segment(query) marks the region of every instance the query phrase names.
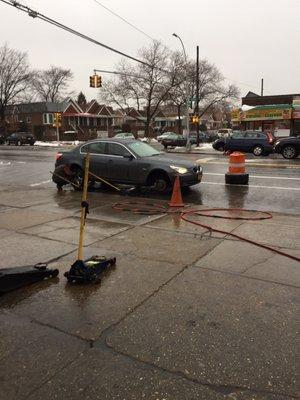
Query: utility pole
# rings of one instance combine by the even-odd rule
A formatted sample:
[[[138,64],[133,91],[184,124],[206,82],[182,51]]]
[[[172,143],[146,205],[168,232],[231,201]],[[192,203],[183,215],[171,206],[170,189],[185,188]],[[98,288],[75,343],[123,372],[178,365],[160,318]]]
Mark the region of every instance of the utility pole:
[[[197,118],[196,126],[197,138],[197,147],[199,147],[199,121],[200,123],[199,118],[199,47],[197,44],[196,51],[196,99],[195,114]]]
[[[263,96],[264,88],[264,80],[262,77],[261,82],[261,96]]]
[[[190,95],[189,86],[188,65],[187,55],[186,52],[185,47],[182,40],[178,34],[174,33],[171,35],[177,38],[178,38],[181,43],[185,60],[186,74],[186,91],[185,95],[186,99],[186,136],[187,140],[186,145],[187,152],[191,150],[190,139],[190,135],[189,116],[189,99]]]

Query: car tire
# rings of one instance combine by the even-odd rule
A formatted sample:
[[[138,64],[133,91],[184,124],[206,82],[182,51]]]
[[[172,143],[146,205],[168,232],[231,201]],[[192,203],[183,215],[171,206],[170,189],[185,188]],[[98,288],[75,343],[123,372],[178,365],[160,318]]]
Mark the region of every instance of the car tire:
[[[15,146],[21,146],[21,142],[19,139],[15,144]]]
[[[297,157],[297,151],[295,147],[291,145],[288,145],[284,147],[281,152],[282,156],[286,159],[293,159]]]
[[[223,145],[219,145],[218,147],[217,145],[217,151],[224,152],[225,151],[225,147]]]
[[[81,191],[83,190],[84,172],[80,167],[77,167],[75,170],[73,177],[69,180],[75,183],[73,184],[72,185],[75,191]],[[96,183],[92,180],[88,182],[88,190],[92,189]]]
[[[259,145],[256,145],[254,146],[252,151],[255,156],[259,156],[263,155],[263,147]]]
[[[148,182],[149,186],[153,187],[156,192],[161,194],[166,193],[170,191],[170,180],[167,174],[162,172],[158,172],[160,173],[155,173],[149,176]]]

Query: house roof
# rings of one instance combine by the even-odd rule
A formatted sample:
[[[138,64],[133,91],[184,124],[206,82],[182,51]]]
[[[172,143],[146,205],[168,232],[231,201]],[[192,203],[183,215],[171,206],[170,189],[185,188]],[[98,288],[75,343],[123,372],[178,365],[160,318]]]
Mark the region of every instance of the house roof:
[[[65,103],[40,102],[36,102],[34,103],[26,103],[8,106],[6,109],[5,113],[8,114],[12,114],[14,109],[14,113],[16,112],[16,108],[18,113],[23,114],[36,113],[57,112],[62,112],[65,106]]]
[[[246,96],[242,98],[242,105],[254,106],[267,105],[275,105],[288,104],[292,104],[294,99],[298,97],[300,97],[300,94],[287,94],[279,95],[259,96],[252,92],[248,92]]]

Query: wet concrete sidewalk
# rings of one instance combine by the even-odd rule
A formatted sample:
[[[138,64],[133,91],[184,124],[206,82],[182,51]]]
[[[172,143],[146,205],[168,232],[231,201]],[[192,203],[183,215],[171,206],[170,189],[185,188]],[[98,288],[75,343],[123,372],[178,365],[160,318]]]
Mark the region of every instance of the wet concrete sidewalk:
[[[35,284],[0,297],[0,399],[10,400],[67,399],[145,399],[149,400],[196,399],[262,399],[278,400],[298,398],[299,394],[296,384],[296,339],[300,273],[299,262],[180,220],[178,215],[143,215],[113,210],[111,205],[125,198],[106,193],[90,193],[89,197],[91,209],[86,228],[85,255],[116,255],[118,265],[105,273],[101,283],[84,286],[69,286],[63,275],[75,259],[78,236],[80,194],[75,192],[56,193],[53,189],[0,191],[0,231],[1,249],[0,268],[44,262],[60,270],[59,278]],[[226,220],[199,217],[202,223],[271,245],[300,258],[300,216],[274,214],[272,219],[260,221]]]

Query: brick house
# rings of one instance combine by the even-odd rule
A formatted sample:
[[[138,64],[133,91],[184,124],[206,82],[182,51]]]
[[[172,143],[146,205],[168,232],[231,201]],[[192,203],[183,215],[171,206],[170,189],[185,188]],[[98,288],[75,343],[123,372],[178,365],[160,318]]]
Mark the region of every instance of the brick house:
[[[32,133],[37,140],[56,140],[57,134],[54,118],[55,113],[61,113],[61,125],[59,129],[60,140],[88,140],[93,138],[111,136],[113,133],[113,123],[114,113],[112,108],[98,103],[95,99],[85,105],[81,106],[76,102],[70,98],[61,103],[42,102],[19,104],[7,107],[5,112],[7,127],[7,134],[16,131],[26,131]],[[63,132],[70,132],[66,134]]]
[[[10,106],[7,107],[5,111],[5,115],[7,130],[7,135],[15,131],[24,131],[32,133],[36,138],[37,140],[41,140],[45,138],[56,138],[56,131],[53,126],[54,120],[54,113],[58,112],[62,112],[65,105],[64,103],[38,102],[33,103],[27,103]]]

